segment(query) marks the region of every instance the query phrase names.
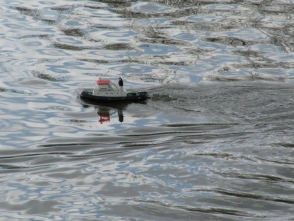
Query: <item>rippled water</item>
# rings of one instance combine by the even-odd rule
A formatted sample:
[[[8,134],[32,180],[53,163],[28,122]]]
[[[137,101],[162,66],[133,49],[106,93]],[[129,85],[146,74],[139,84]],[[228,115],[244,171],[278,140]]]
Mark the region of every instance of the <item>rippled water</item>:
[[[132,0],[79,1],[69,0],[52,1],[30,0],[2,0],[0,8],[0,122],[1,130],[0,183],[1,187],[0,220],[294,220],[294,132],[294,89],[293,85],[294,31],[294,2],[285,0],[275,1],[249,0],[245,1],[161,0],[138,1]],[[77,93],[82,89],[92,87],[95,79],[99,77],[106,77],[116,81],[119,76],[123,77],[127,89],[145,88],[153,97],[145,103],[131,104],[93,105],[80,100]]]

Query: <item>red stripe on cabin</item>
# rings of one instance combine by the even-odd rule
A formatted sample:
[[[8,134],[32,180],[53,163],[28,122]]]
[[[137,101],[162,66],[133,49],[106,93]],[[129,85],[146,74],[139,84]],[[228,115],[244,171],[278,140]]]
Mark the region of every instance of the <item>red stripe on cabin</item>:
[[[102,80],[100,79],[95,81],[97,82],[95,83],[100,84],[105,84],[103,85],[107,84],[106,85],[110,83],[110,80]]]

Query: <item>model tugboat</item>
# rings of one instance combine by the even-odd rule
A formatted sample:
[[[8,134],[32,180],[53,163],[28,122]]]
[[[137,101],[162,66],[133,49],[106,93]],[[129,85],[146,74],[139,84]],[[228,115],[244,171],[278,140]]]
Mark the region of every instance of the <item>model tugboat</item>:
[[[112,82],[108,79],[104,79],[98,78],[100,79],[96,80],[97,87],[92,89],[84,89],[80,94],[81,99],[83,99],[96,102],[117,102],[121,101],[130,102],[138,102],[143,101],[149,98],[151,98],[150,97],[146,91],[137,91],[139,92],[133,91],[127,92],[123,87],[123,81],[120,77],[119,80],[118,85]]]

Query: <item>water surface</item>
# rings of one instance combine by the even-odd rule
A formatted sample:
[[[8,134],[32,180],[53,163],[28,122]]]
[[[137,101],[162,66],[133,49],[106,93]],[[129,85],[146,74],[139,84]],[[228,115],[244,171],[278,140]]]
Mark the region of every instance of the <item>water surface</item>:
[[[139,1],[111,0],[101,1],[79,0],[43,1],[21,0],[15,1],[3,0],[0,9],[0,104],[1,148],[0,177],[1,185],[0,220],[293,220],[294,213],[293,132],[294,127],[293,46],[293,1],[207,1],[161,0]],[[116,82],[119,77],[123,77],[126,89],[145,88],[153,97],[145,103],[135,103],[119,105],[94,105],[80,101],[78,94],[81,89],[92,87],[98,77],[106,77]]]

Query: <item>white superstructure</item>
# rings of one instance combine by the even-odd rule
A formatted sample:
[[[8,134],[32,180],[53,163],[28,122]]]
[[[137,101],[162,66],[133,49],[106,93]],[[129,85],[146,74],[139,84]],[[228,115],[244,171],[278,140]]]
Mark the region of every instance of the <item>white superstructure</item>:
[[[97,87],[93,89],[92,95],[96,96],[111,97],[125,97],[127,96],[127,92],[123,89],[123,86],[119,86],[107,79],[103,79],[99,78],[97,81],[96,79]]]

